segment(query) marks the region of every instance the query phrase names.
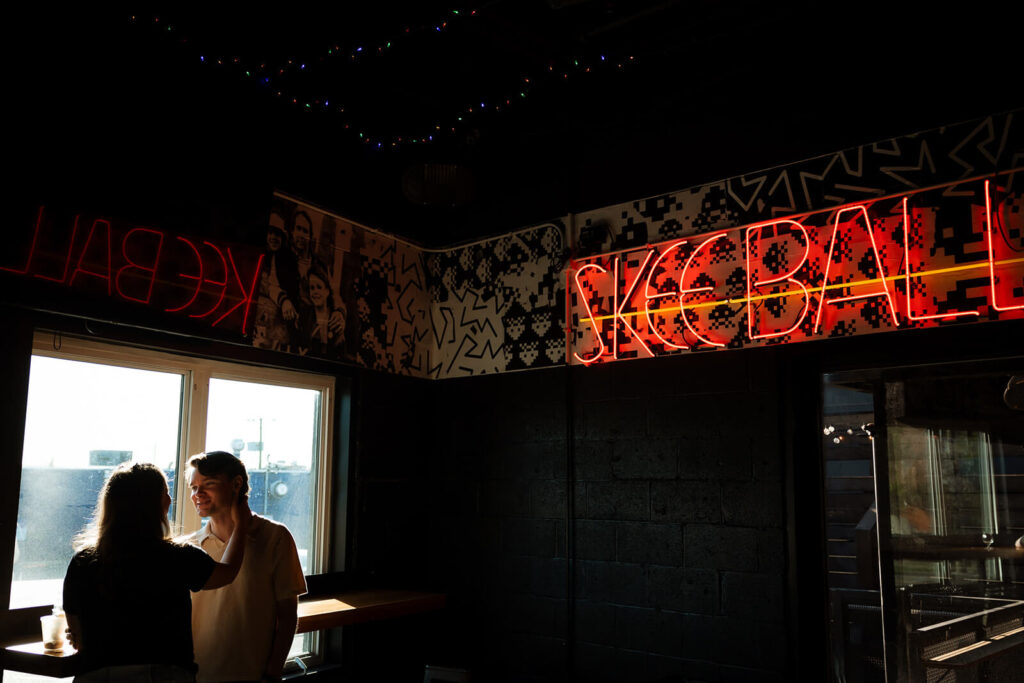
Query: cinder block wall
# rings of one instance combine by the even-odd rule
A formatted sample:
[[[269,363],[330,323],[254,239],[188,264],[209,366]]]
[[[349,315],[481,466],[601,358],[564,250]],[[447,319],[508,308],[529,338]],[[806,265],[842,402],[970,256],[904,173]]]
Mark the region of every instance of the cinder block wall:
[[[783,461],[778,382],[772,349],[750,353],[693,354],[677,358],[623,362],[602,367],[546,370],[431,383],[427,390],[431,410],[425,479],[416,483],[414,497],[428,531],[425,539],[412,539],[410,546],[427,552],[415,568],[428,570],[429,585],[450,595],[445,637],[435,645],[437,658],[470,666],[479,680],[536,681],[716,681],[785,680],[786,660]],[[395,501],[393,510],[411,511],[408,504]]]
[[[782,462],[778,389],[772,354],[723,354],[688,356],[675,362],[639,361],[582,370],[574,374],[575,448],[575,669],[580,681],[649,681],[676,680],[725,681],[782,680],[786,649],[784,606],[785,565]]]
[[[450,595],[451,612],[461,617],[460,630],[450,641],[449,660],[470,665],[476,680],[564,680],[566,669],[566,638],[569,603],[566,534],[567,487],[566,370],[556,369],[433,382],[435,414],[433,441],[436,445],[429,484],[438,503],[430,516],[430,566],[432,582]]]
[[[431,445],[424,435],[429,429],[432,416],[429,381],[375,372],[358,373],[353,384],[351,451],[347,537],[346,572],[340,587],[430,589],[426,562],[429,542],[427,521],[432,497],[430,487]],[[329,632],[328,647],[332,657],[340,657],[344,681],[422,681],[425,662],[438,650],[433,638],[449,630],[438,619],[446,616],[435,613],[360,625]],[[322,673],[322,680],[336,680],[339,672],[333,670]]]

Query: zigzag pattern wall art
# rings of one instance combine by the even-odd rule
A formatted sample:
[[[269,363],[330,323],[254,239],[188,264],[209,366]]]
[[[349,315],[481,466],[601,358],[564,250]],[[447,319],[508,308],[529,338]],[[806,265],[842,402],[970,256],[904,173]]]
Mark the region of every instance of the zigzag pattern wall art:
[[[562,226],[551,223],[472,245],[430,252],[283,196],[276,196],[267,229],[267,247],[260,276],[253,337],[254,346],[344,361],[387,372],[433,378],[475,375],[562,364],[565,352]]]
[[[548,224],[456,249],[434,252],[426,255],[431,287],[434,350],[431,377],[446,377],[481,374],[541,367],[562,364],[565,355],[563,254],[562,225]]]
[[[954,182],[931,189],[771,220],[580,260],[571,267],[571,361],[586,364],[673,353],[788,343],[893,330],[1024,317],[1024,193],[1007,191],[1012,173]]]
[[[267,229],[267,250],[263,262],[253,343],[259,347],[350,362],[374,369],[399,374],[425,376],[429,367],[429,346],[425,337],[429,329],[429,303],[421,249],[283,196],[275,196]]]
[[[570,267],[569,362],[585,364],[695,350],[774,344],[895,329],[1024,317],[1024,194],[1017,177],[1024,168],[1022,137],[1011,113],[861,147],[777,169],[581,214],[574,262]]]
[[[275,195],[268,220],[257,235],[264,247],[207,240],[62,207],[39,206],[20,214],[0,262],[0,276],[44,304],[72,311],[103,310],[104,319],[122,317],[234,342],[249,339],[256,347],[341,361],[385,372],[435,379],[704,350],[774,344],[898,329],[1024,318],[1024,138],[1017,111],[860,147],[781,167],[591,211],[469,245],[431,252],[282,195]]]
[[[271,216],[253,342],[258,346],[342,360],[383,371],[437,379],[678,352],[787,342],[813,337],[842,336],[905,326],[926,326],[1019,317],[1024,288],[1021,168],[1024,164],[1024,137],[1013,112],[859,147],[765,171],[596,210],[471,245],[430,252],[284,197],[277,197]],[[566,225],[576,226],[566,241]]]
[[[877,198],[1024,166],[1024,134],[1018,121],[1021,112],[1012,112],[874,143],[771,169],[739,176],[693,188],[580,213],[576,215],[575,257],[584,257],[752,223]]]

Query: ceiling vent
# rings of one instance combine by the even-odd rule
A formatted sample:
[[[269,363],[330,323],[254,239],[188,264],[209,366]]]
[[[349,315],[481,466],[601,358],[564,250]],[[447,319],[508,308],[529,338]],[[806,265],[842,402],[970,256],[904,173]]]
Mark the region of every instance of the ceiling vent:
[[[410,201],[417,204],[444,207],[452,207],[464,205],[471,199],[474,182],[471,170],[459,164],[417,163],[407,168],[402,177],[402,194]]]

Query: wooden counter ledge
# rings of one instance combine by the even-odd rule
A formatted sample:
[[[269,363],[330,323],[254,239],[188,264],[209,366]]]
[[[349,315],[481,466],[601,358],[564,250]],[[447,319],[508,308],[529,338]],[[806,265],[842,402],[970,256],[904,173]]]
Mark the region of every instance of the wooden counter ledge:
[[[302,633],[426,612],[443,608],[447,602],[444,594],[382,588],[347,592],[300,601],[298,608],[298,621],[297,632]]]
[[[8,645],[3,652],[3,669],[58,678],[64,678],[76,675],[78,671],[78,662],[77,651],[66,643],[62,652],[45,652],[41,641],[22,644]]]

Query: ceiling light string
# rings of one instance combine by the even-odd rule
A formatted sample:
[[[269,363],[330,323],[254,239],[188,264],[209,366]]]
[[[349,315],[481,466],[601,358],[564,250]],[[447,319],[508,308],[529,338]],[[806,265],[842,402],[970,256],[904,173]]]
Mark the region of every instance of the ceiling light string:
[[[439,122],[425,132],[409,135],[392,135],[360,136],[364,142],[377,149],[396,148],[406,144],[424,144],[433,142],[439,137],[456,135],[468,125],[478,123],[483,116],[497,114],[515,107],[529,96],[532,87],[538,84],[538,79],[523,76],[514,92],[506,92],[504,97],[500,96],[475,100],[453,115],[446,124]],[[611,61],[604,53],[590,60],[579,57],[570,57],[560,62],[557,69],[554,63],[550,64],[545,74],[548,84],[559,86],[572,79],[608,70],[620,71],[637,61],[634,54]]]
[[[482,115],[496,114],[511,109],[528,98],[533,88],[540,84],[557,86],[575,78],[610,71],[620,71],[637,61],[634,55],[614,57],[600,52],[590,57],[580,55],[566,57],[550,63],[542,78],[523,76],[512,86],[505,89],[504,95],[480,96],[471,99],[464,107],[445,118],[437,120],[432,124],[416,126],[416,132],[372,131],[365,125],[357,124],[337,95],[322,93],[311,97],[302,93],[288,80],[291,74],[304,72],[308,66],[305,61],[293,59],[285,60],[288,68],[277,67],[277,76],[266,75],[269,71],[266,61],[260,62],[257,70],[247,66],[241,57],[215,57],[202,53],[198,55],[200,62],[207,66],[230,69],[245,80],[255,83],[283,102],[303,111],[320,111],[340,115],[342,128],[355,134],[358,140],[374,149],[393,149],[410,144],[420,145],[433,143],[443,136],[450,137],[458,134],[469,125],[478,125]],[[177,33],[181,45],[195,46],[188,38],[177,32],[173,24],[153,16],[152,25],[169,34]],[[471,17],[481,12],[477,9],[468,12]],[[139,23],[139,17],[131,16],[132,23]],[[288,71],[293,66],[298,71]],[[436,27],[443,27],[441,21]],[[458,14],[461,10],[451,10]]]
[[[247,73],[260,78],[273,78],[303,71],[317,63],[352,63],[390,51],[409,39],[419,35],[445,32],[453,22],[481,16],[483,12],[499,0],[493,0],[474,9],[454,8],[435,21],[405,27],[388,38],[362,41],[356,40],[333,42],[302,57],[286,58],[276,63],[266,60],[249,61],[238,55],[232,56],[201,54],[199,59],[204,63],[222,66],[230,64],[242,64]],[[160,30],[180,36],[179,40],[186,44],[192,42],[171,22],[158,16],[153,16],[152,21]],[[129,20],[134,24],[140,23],[141,19],[138,15],[132,15]]]
[[[600,54],[596,57],[589,59],[578,56],[568,57],[557,63],[551,63],[544,74],[549,85],[560,85],[574,78],[595,74],[605,70],[622,70],[628,65],[635,63],[636,57],[631,55],[615,60],[609,60],[605,54]],[[504,97],[482,98],[465,106],[464,110],[458,113],[450,124],[449,129],[453,133],[472,118],[489,113],[496,113],[515,105],[528,97],[533,86],[537,85],[539,78],[523,76],[514,91],[506,92]],[[441,130],[441,125],[437,124],[434,129]]]

